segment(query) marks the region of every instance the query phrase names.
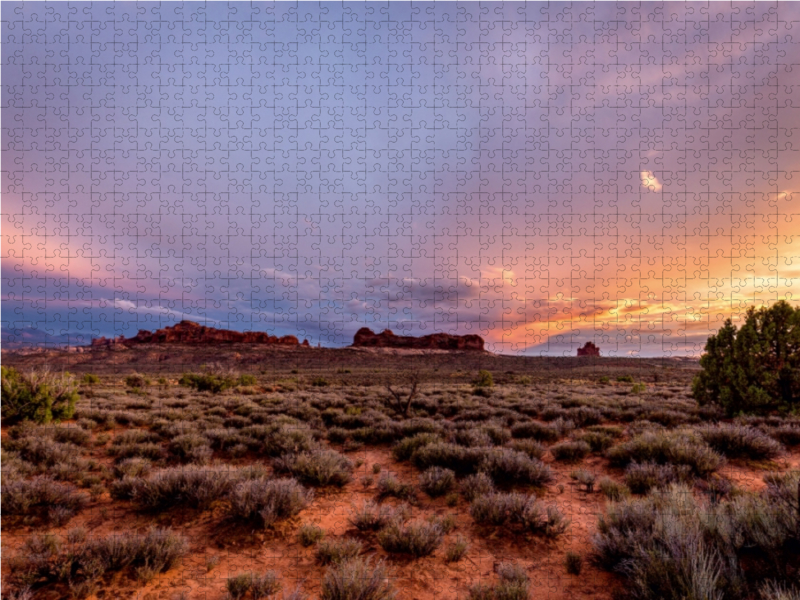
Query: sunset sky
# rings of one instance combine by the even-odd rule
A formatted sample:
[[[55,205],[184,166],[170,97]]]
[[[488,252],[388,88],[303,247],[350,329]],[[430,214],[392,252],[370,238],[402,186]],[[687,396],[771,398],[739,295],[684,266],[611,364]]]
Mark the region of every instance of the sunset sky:
[[[800,304],[800,3],[280,3],[2,3],[2,326],[4,343],[33,328],[83,345],[96,336],[133,335],[188,319],[216,327],[294,335],[330,347],[347,345],[361,326],[408,335],[478,333],[492,352],[573,356],[577,347],[593,340],[605,355],[696,356],[725,318],[782,298]]]

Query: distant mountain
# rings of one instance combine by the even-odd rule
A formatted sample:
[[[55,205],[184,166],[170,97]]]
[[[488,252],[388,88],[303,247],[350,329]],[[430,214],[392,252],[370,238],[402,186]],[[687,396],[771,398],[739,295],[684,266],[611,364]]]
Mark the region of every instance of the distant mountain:
[[[15,328],[3,327],[0,331],[0,343],[4,349],[13,349],[29,347],[50,347],[55,348],[59,347],[88,345],[93,337],[91,334],[74,332],[63,334],[52,334],[34,327]]]

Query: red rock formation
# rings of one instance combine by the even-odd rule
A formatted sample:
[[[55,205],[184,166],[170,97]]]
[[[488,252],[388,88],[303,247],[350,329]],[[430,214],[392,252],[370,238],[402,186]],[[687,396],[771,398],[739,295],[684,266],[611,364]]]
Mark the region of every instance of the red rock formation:
[[[300,345],[299,340],[293,335],[279,337],[270,335],[265,332],[239,332],[203,326],[191,321],[184,320],[174,326],[165,328],[152,332],[145,330],[140,330],[133,338],[114,338],[110,341],[103,338],[92,340],[92,347],[104,347],[119,344],[131,345],[144,343],[153,344],[169,344],[173,343],[192,344],[237,343],[272,344],[278,345],[295,346]]]
[[[101,337],[92,339],[90,344],[92,348],[110,348],[116,346],[125,342],[125,337],[121,335],[116,337],[110,338]]]
[[[371,329],[364,327],[356,332],[352,346],[357,347],[397,348],[420,349],[469,350],[484,350],[484,341],[479,335],[452,335],[444,333],[436,333],[420,337],[406,336],[398,336],[388,329],[379,334],[375,334]]]
[[[586,342],[586,344],[581,348],[577,349],[577,356],[600,356],[600,351],[598,347],[594,343],[590,342]]]

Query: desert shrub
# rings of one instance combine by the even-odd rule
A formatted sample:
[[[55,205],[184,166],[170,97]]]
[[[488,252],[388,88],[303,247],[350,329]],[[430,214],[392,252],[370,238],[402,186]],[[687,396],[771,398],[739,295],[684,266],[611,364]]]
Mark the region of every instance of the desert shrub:
[[[731,416],[740,413],[765,413],[775,409],[790,410],[800,404],[800,307],[794,308],[786,301],[781,300],[770,307],[748,308],[745,322],[738,330],[729,318],[715,335],[709,337],[700,361],[702,370],[695,378],[692,385],[693,394],[700,404],[718,404]]]
[[[331,450],[314,450],[312,451],[282,456],[274,461],[273,466],[274,470],[279,473],[290,473],[305,485],[316,486],[333,486],[342,487],[352,479],[353,463],[343,455]]]
[[[161,438],[157,433],[140,429],[130,429],[119,433],[115,436],[111,444],[115,446],[153,442],[158,442]]]
[[[601,516],[594,542],[596,559],[602,567],[618,571],[627,578],[630,595],[635,598],[654,599],[749,597],[747,588],[764,579],[775,579],[778,583],[787,582],[792,575],[793,545],[797,543],[796,508],[779,500],[769,492],[758,494],[742,494],[727,502],[700,505],[686,485],[674,484],[663,491],[654,493],[643,499],[609,504],[605,515]],[[746,571],[742,569],[745,557],[748,564]]]
[[[224,419],[223,426],[227,428],[240,429],[244,428],[251,424],[251,419],[247,417],[236,415]]]
[[[152,468],[152,464],[149,460],[140,458],[131,458],[122,461],[113,467],[114,477],[121,478],[125,476],[138,477],[144,477],[149,474]]]
[[[438,442],[422,446],[413,452],[411,459],[412,463],[418,468],[422,470],[437,466],[449,469],[460,475],[465,475],[475,472],[479,464],[487,453],[488,448],[468,448],[454,444]]]
[[[492,387],[494,384],[492,373],[486,370],[480,370],[476,377],[473,381],[473,385],[477,388]]]
[[[579,428],[598,424],[603,420],[602,412],[597,408],[586,406],[578,406],[567,411],[563,418],[573,421]]]
[[[324,577],[321,585],[320,600],[393,600],[396,596],[383,564],[379,562],[374,568],[368,559],[355,558],[351,560],[333,564]]]
[[[530,581],[523,567],[515,563],[500,563],[497,568],[499,582],[493,585],[482,583],[475,584],[469,588],[468,600],[528,600]]]
[[[800,600],[800,588],[783,583],[779,583],[773,580],[767,580],[759,590],[759,594],[760,600]]]
[[[633,376],[629,375],[624,375],[626,376],[620,376],[616,377],[616,381],[618,382],[627,383],[631,383],[635,382]]]
[[[329,383],[325,378],[321,377],[316,377],[311,380],[311,385],[315,387],[325,387],[329,386]]]
[[[382,548],[390,553],[409,554],[416,557],[427,556],[433,553],[441,543],[444,534],[441,524],[435,522],[407,523],[399,519],[393,519],[387,526],[378,533],[377,539]]]
[[[87,585],[87,590],[105,575],[131,568],[135,569],[140,575],[164,572],[175,566],[188,551],[188,543],[186,538],[167,529],[152,528],[145,535],[129,533],[116,533],[103,538],[94,538],[86,541],[85,536],[68,534],[66,541],[50,534],[36,535],[27,540],[20,555],[12,558],[13,565],[11,578],[24,584],[34,584],[38,586],[65,580],[76,587]]]
[[[165,451],[161,444],[150,442],[145,443],[135,443],[129,444],[113,445],[108,449],[108,453],[116,458],[117,461],[122,461],[131,458],[142,458],[154,461],[158,461],[164,457]]]
[[[31,435],[3,441],[3,450],[16,452],[20,458],[41,470],[51,468],[57,465],[74,464],[76,456],[80,455],[79,448],[71,444],[57,442],[36,432],[31,432]]]
[[[550,447],[550,450],[556,460],[568,462],[573,462],[581,460],[590,453],[591,449],[588,443],[581,441],[568,441],[556,444]]]
[[[596,475],[584,469],[578,469],[570,473],[570,478],[576,481],[580,485],[582,485],[587,493],[593,492],[596,479]]]
[[[445,549],[445,559],[446,563],[457,562],[465,555],[469,548],[469,544],[466,538],[460,535]]]
[[[342,538],[338,539],[326,540],[320,542],[317,547],[316,555],[317,561],[324,565],[334,563],[338,563],[355,558],[361,553],[363,545],[359,540],[352,538]]]
[[[234,475],[229,469],[201,467],[182,467],[161,470],[148,478],[130,476],[112,484],[112,495],[119,497],[128,496],[141,510],[160,511],[177,506],[204,509],[208,508],[214,501],[224,498],[231,490],[235,482]]]
[[[72,376],[65,373],[60,375],[52,374],[47,370],[22,373],[13,368],[2,366],[0,370],[0,391],[2,403],[2,418],[5,425],[24,420],[29,420],[42,424],[71,418],[75,411],[75,405],[78,399],[77,384]]]
[[[506,448],[492,448],[486,452],[480,466],[480,470],[487,473],[497,484],[524,484],[538,486],[543,486],[553,481],[553,476],[549,466],[538,460],[534,459],[523,453]]]
[[[625,483],[632,493],[639,494],[645,494],[655,488],[662,488],[673,482],[688,482],[691,478],[691,468],[687,465],[679,465],[667,464],[661,465],[651,462],[640,463],[632,462],[627,467],[625,471]]]
[[[631,462],[653,462],[661,464],[689,465],[697,476],[705,476],[718,469],[723,463],[722,457],[718,454],[696,435],[679,431],[671,432],[645,432],[635,437],[629,441],[610,448],[606,454],[613,466],[625,466]]]
[[[300,526],[298,533],[298,538],[301,544],[306,547],[310,546],[322,540],[325,535],[325,531],[317,525],[307,523]]]
[[[197,463],[204,464],[212,457],[212,451],[205,436],[195,433],[187,433],[174,438],[170,441],[169,448],[170,453],[183,463]]]
[[[433,498],[441,496],[451,491],[454,487],[456,482],[455,473],[451,470],[438,467],[431,467],[420,475],[420,487],[427,495]]]
[[[441,441],[440,437],[434,433],[426,432],[421,432],[405,438],[396,443],[392,449],[392,453],[395,460],[400,461],[404,461],[409,460],[417,449]]]
[[[800,426],[796,425],[783,425],[779,426],[768,428],[768,432],[771,437],[788,446],[793,446],[800,445]]]
[[[461,429],[455,432],[452,436],[452,442],[458,445],[469,447],[487,447],[493,444],[492,440],[488,434],[481,429],[471,428],[467,429]]]
[[[226,591],[230,600],[241,600],[249,593],[252,600],[260,600],[277,594],[281,590],[281,585],[277,574],[273,571],[269,571],[264,574],[260,575],[251,572],[240,574],[230,578],[226,582]]]
[[[524,438],[531,438],[540,441],[556,441],[561,437],[561,433],[555,428],[549,425],[542,424],[535,421],[529,421],[514,425],[511,430],[512,437],[517,439]]]
[[[414,500],[416,496],[413,485],[400,481],[394,474],[388,473],[380,477],[377,486],[379,498],[393,497],[405,500]]]
[[[248,522],[254,522],[264,527],[269,527],[278,521],[292,517],[306,507],[313,497],[313,492],[305,488],[295,480],[283,478],[270,480],[256,479],[240,482],[233,489],[230,494],[230,514],[233,519]]]
[[[150,379],[144,375],[140,373],[133,373],[133,374],[126,376],[124,380],[125,384],[128,388],[143,388],[147,386],[151,383]]]
[[[614,445],[614,437],[606,433],[598,431],[589,431],[576,436],[576,440],[588,444],[592,452],[603,452]]]
[[[79,446],[84,446],[88,445],[91,439],[91,435],[87,431],[82,428],[71,426],[58,426],[53,431],[53,437],[56,442],[63,443],[70,443]]]
[[[87,385],[94,385],[100,383],[100,378],[96,375],[88,373],[83,376],[81,382]]]
[[[226,582],[226,586],[227,598],[230,600],[241,600],[250,591],[253,574],[248,572],[230,577]]]
[[[540,459],[544,456],[546,449],[544,445],[532,439],[518,439],[511,442],[511,448],[516,451],[522,452],[532,458]]]
[[[468,502],[472,502],[477,496],[486,495],[495,492],[495,488],[494,483],[491,477],[485,473],[481,472],[465,477],[462,481],[460,487],[461,493]]]
[[[87,495],[78,491],[70,485],[64,484],[53,480],[47,477],[38,477],[28,480],[17,480],[3,477],[2,488],[0,495],[2,514],[6,516],[43,516],[51,520],[55,516],[57,520],[65,521],[84,507],[88,502]]]
[[[576,575],[580,575],[583,565],[583,557],[579,554],[572,551],[567,551],[565,558],[565,562],[566,570],[568,574]]]
[[[542,534],[550,538],[556,538],[565,532],[569,525],[569,521],[564,516],[557,507],[553,505],[545,507],[534,497],[518,493],[501,493],[497,492],[476,497],[470,505],[470,513],[475,522],[483,525],[502,526],[531,533]]]
[[[181,385],[195,389],[200,392],[208,391],[215,394],[220,393],[235,386],[237,380],[232,376],[228,374],[219,374],[208,372],[203,374],[191,373],[184,373],[178,382]]]
[[[782,453],[783,449],[777,441],[755,428],[738,425],[724,424],[719,424],[715,426],[699,428],[697,430],[702,439],[715,450],[727,457],[732,458],[771,459]]]
[[[306,426],[301,424],[275,423],[268,425],[254,425],[240,430],[242,435],[252,439],[248,445],[254,450],[273,457],[312,451],[319,446],[314,439],[312,431]]]
[[[390,509],[371,501],[365,501],[358,507],[352,505],[348,520],[351,525],[361,532],[372,531],[376,531],[382,529],[394,515]]]

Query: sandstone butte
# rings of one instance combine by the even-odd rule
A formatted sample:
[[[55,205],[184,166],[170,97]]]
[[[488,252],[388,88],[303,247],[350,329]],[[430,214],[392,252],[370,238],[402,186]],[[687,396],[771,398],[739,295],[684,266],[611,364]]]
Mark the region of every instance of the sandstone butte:
[[[577,356],[600,356],[600,351],[598,347],[594,343],[590,342],[586,342],[586,343],[582,348],[578,348],[577,352]]]
[[[241,332],[207,327],[191,321],[183,320],[175,325],[152,332],[145,330],[140,330],[135,337],[128,338],[120,337],[107,339],[103,337],[92,339],[91,346],[96,348],[109,347],[120,345],[128,346],[139,344],[190,344],[195,345],[215,343],[239,343],[268,344],[286,346],[309,346],[308,340],[304,340],[301,345],[297,337],[291,335],[280,337],[270,335],[265,332]]]
[[[452,335],[444,333],[436,333],[420,337],[406,336],[398,336],[388,329],[379,334],[375,334],[371,329],[364,327],[356,331],[352,347],[396,348],[407,349],[470,350],[484,351],[484,339],[477,335]]]

